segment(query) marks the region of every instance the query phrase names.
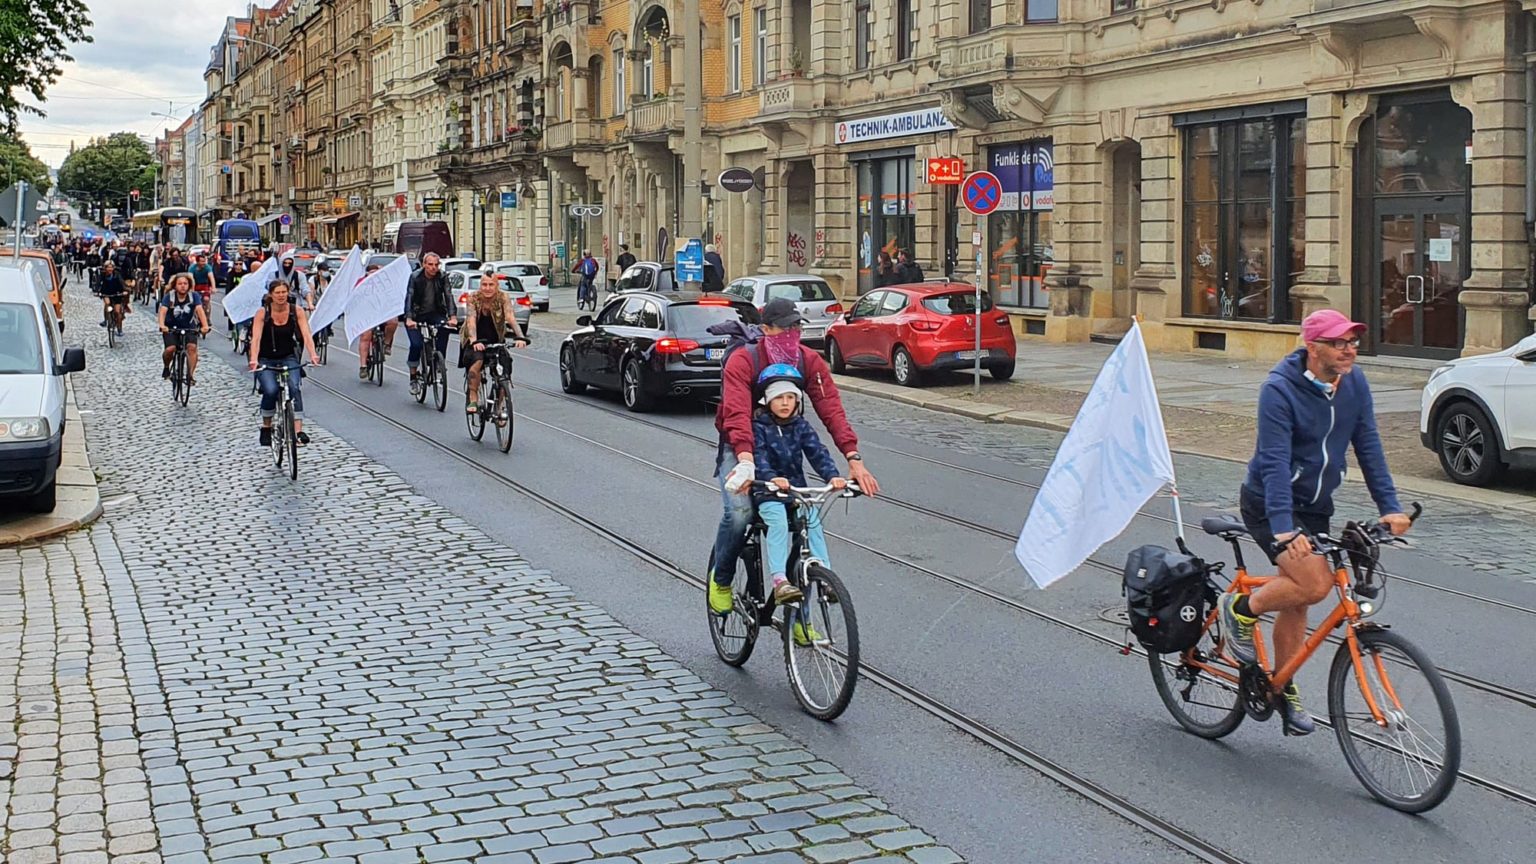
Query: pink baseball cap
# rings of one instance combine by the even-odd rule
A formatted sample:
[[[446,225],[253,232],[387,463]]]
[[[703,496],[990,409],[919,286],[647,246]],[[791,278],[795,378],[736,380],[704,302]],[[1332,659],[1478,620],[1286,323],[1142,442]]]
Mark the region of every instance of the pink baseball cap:
[[[1307,316],[1301,326],[1301,333],[1304,342],[1339,339],[1355,333],[1361,333],[1366,329],[1366,325],[1352,321],[1339,311],[1331,309],[1322,309]]]

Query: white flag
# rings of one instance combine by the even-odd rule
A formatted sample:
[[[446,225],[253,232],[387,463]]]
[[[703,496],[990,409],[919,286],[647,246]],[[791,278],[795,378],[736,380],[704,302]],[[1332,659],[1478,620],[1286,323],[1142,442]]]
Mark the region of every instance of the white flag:
[[[252,320],[261,307],[268,285],[272,278],[278,274],[280,265],[277,256],[267,258],[257,270],[243,277],[235,289],[227,294],[223,301],[223,309],[230,320],[238,323]]]
[[[346,336],[349,343],[355,342],[362,333],[383,322],[397,318],[404,312],[407,288],[412,270],[409,260],[404,256],[400,256],[384,267],[364,277],[362,281],[356,284],[346,310]]]
[[[1098,548],[1122,532],[1143,504],[1165,486],[1176,481],[1150,365],[1139,327],[1135,323],[1103,366],[1066,436],[1035,499],[1014,552],[1035,583],[1043,588],[1076,569]]]
[[[310,321],[311,332],[316,332],[324,328],[336,320],[344,312],[358,282],[364,274],[364,254],[358,246],[354,245],[336,273],[328,284],[322,298],[311,314]]]

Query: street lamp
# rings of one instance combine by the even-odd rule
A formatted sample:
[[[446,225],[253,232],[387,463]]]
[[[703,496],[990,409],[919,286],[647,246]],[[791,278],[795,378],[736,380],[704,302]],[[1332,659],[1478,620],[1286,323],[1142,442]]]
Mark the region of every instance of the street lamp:
[[[280,53],[284,50],[276,45],[246,36],[235,35],[230,37],[230,41],[237,42],[245,42],[264,47],[276,52]]]

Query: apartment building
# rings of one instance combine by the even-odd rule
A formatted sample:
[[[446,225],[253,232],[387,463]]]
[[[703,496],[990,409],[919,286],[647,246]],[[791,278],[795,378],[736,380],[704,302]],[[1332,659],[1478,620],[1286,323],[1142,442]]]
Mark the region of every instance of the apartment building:
[[[403,83],[400,97],[403,133],[401,139],[406,168],[406,219],[436,218],[457,221],[449,206],[457,206],[458,198],[450,199],[437,170],[440,155],[450,150],[459,133],[458,108],[439,79],[439,61],[447,52],[450,20],[457,27],[457,0],[402,0],[400,6],[407,23],[402,54]],[[455,108],[450,122],[450,104]]]
[[[197,143],[199,154],[197,161],[201,171],[200,202],[188,204],[199,211],[199,225],[205,227],[229,215],[235,207],[234,139],[231,133],[235,114],[235,88],[232,83],[238,76],[244,56],[246,39],[250,34],[250,19],[229,17],[210,51],[210,61],[204,73],[206,95],[200,109],[202,120],[202,137]]]
[[[370,200],[362,218],[362,231],[366,239],[381,238],[385,224],[405,218],[409,208],[404,136],[405,53],[408,48],[409,39],[404,12],[397,0],[371,0],[368,52],[370,67],[369,129]]]

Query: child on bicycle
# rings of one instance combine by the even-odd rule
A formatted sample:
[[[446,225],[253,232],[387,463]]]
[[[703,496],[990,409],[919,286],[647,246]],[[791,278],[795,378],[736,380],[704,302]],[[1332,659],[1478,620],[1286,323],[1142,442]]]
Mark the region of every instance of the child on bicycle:
[[[781,490],[808,485],[803,470],[803,460],[808,459],[817,472],[837,489],[845,488],[846,480],[840,476],[834,459],[803,414],[803,376],[793,365],[775,364],[764,369],[759,378],[763,409],[754,417],[754,457],[757,476]],[[767,556],[771,575],[773,600],[780,605],[796,602],[802,598],[801,590],[787,580],[791,542],[786,503],[769,492],[759,491],[755,496],[759,515],[767,528]],[[807,532],[811,555],[824,563],[830,563],[819,513],[812,508],[808,514]]]

